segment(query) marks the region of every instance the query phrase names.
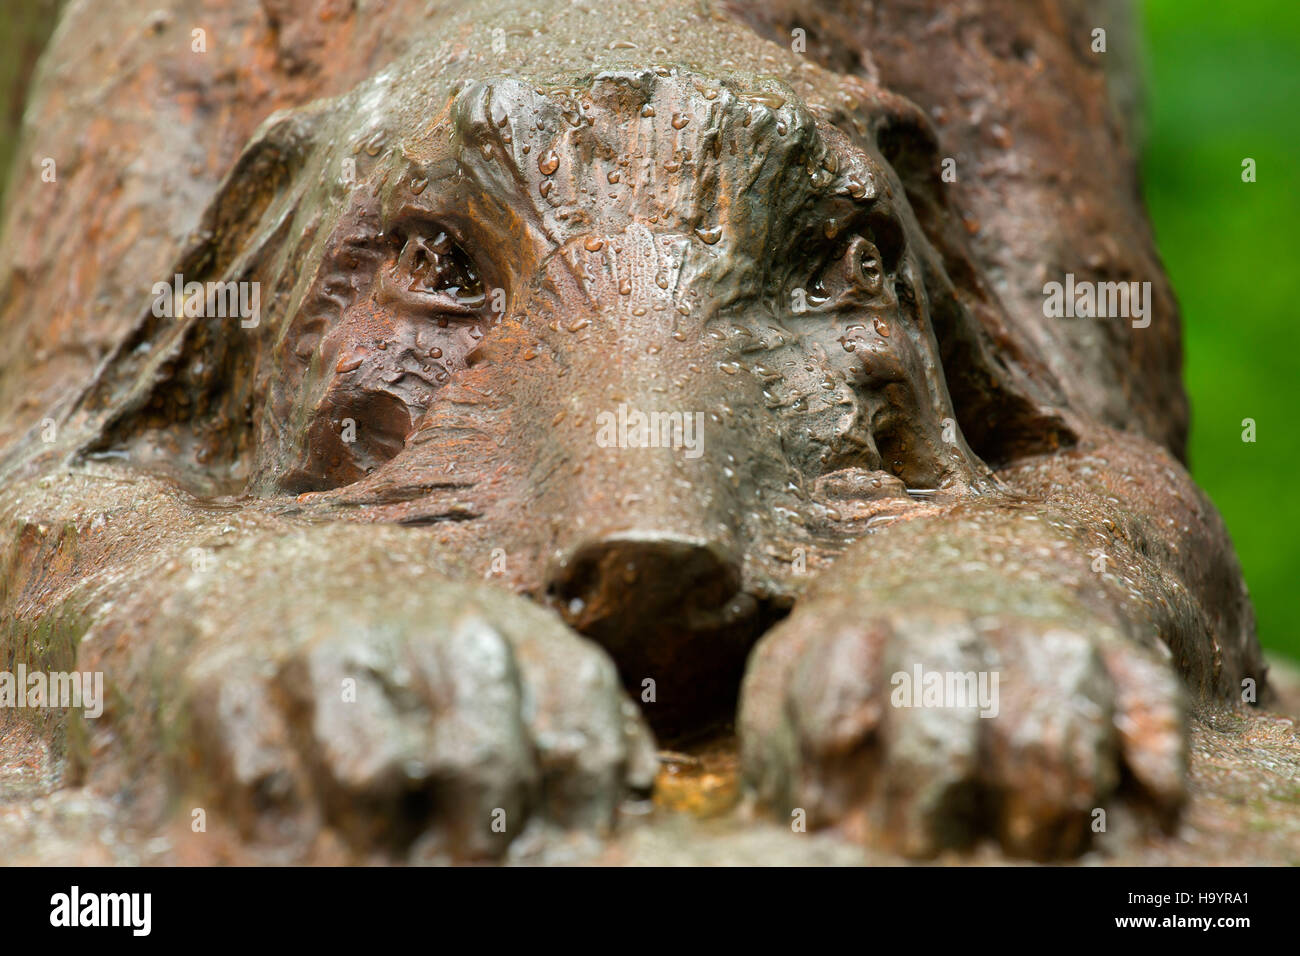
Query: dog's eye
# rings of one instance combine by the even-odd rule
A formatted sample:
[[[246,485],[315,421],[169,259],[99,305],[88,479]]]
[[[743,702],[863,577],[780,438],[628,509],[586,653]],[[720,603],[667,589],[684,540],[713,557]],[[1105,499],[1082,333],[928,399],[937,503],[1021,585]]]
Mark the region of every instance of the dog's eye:
[[[407,239],[398,262],[398,269],[409,282],[408,291],[448,294],[464,301],[482,297],[482,288],[477,272],[467,256],[445,232],[439,232],[431,241],[419,235],[412,235]]]
[[[479,273],[471,258],[444,230],[432,229],[427,231],[412,231],[396,237],[401,249],[395,261],[384,277],[386,297],[418,310],[443,315],[477,315],[485,301],[485,293]]]
[[[889,267],[887,259],[875,242],[861,232],[841,240],[827,255],[826,264],[809,289],[809,303],[823,309],[853,308],[885,294]]]
[[[858,235],[852,239],[846,254],[849,277],[864,291],[872,295],[878,295],[883,290],[884,278],[884,266],[882,256],[876,245],[864,237]]]

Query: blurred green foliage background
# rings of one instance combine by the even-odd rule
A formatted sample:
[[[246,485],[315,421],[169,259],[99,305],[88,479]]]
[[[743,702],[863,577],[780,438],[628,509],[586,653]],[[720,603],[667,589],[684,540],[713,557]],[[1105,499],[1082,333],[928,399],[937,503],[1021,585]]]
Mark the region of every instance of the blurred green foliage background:
[[[1261,640],[1267,649],[1300,660],[1300,490],[1292,484],[1300,473],[1300,328],[1297,324],[1297,300],[1300,296],[1300,2],[1296,0],[1248,0],[1232,3],[1179,0],[1147,0],[1139,7],[1144,26],[1146,99],[1143,173],[1145,193],[1161,253],[1182,307],[1185,333],[1185,378],[1192,405],[1191,471],[1223,513],[1233,537],[1256,608]],[[1242,182],[1244,158],[1256,160],[1256,183]],[[1249,418],[1256,422],[1256,443],[1244,443],[1242,421]]]

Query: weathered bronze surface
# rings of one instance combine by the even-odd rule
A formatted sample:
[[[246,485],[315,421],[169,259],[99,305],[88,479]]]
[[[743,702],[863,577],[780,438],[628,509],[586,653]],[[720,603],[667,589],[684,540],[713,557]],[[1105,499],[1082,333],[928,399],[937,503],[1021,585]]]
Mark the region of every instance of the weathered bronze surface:
[[[49,710],[4,713],[1,752],[16,792],[76,785],[117,798],[122,817],[147,830],[203,807],[246,844],[319,860],[331,840],[350,858],[491,858],[572,832],[605,833],[656,778],[655,740],[689,739],[736,714],[741,781],[763,811],[917,857],[991,838],[1008,853],[1045,859],[1085,849],[1095,808],[1124,809],[1155,829],[1173,823],[1185,798],[1188,702],[1230,702],[1264,676],[1249,603],[1223,522],[1180,464],[1186,429],[1177,310],[1137,197],[1129,131],[1089,40],[1085,3],[853,3],[397,2],[361,12],[345,1],[128,2],[108,8],[72,4],[41,65],[18,153],[57,159],[58,184],[11,187],[1,257],[1,660],[33,670],[103,671],[109,694],[102,719]],[[1063,278],[1152,282],[1151,320],[1045,318],[1042,287]],[[891,706],[892,674],[997,672],[999,711]],[[256,283],[256,315],[158,314],[156,283]],[[611,419],[676,413],[678,447],[620,447]],[[661,779],[659,801],[724,809],[740,797],[724,771],[693,797]]]

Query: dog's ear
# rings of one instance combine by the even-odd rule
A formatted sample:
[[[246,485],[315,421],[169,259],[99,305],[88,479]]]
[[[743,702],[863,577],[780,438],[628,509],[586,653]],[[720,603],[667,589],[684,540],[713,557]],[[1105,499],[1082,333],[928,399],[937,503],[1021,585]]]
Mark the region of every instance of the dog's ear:
[[[1001,303],[985,281],[970,250],[964,225],[950,204],[943,184],[941,153],[933,130],[921,109],[898,95],[881,92],[872,125],[877,147],[901,181],[914,214],[935,255],[922,257],[932,325],[939,347],[945,379],[960,429],[972,450],[994,467],[1025,456],[1052,451],[1078,441],[1065,396],[1046,364],[1033,353],[1031,346],[1013,335]]]
[[[259,369],[274,331],[262,318],[271,299],[281,294],[276,277],[288,273],[280,259],[296,226],[304,194],[311,187],[303,173],[332,102],[319,101],[306,107],[276,113],[262,124],[219,187],[172,271],[153,286],[150,302],[130,332],[106,358],[73,407],[69,419],[81,436],[73,457],[114,457],[166,470],[199,492],[213,493],[239,485],[251,435]]]

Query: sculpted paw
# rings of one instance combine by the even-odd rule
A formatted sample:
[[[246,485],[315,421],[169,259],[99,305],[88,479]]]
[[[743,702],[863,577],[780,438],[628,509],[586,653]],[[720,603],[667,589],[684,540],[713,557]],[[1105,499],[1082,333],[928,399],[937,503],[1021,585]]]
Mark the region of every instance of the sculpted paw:
[[[326,827],[338,832],[357,852],[393,853],[419,859],[475,859],[499,857],[524,830],[577,829],[602,833],[611,827],[623,798],[650,788],[655,768],[653,742],[636,708],[622,693],[614,666],[605,653],[520,597],[442,581],[435,589],[390,603],[380,614],[368,599],[284,602],[282,617],[190,661],[179,676],[180,750],[199,774],[185,782],[213,794],[243,833],[277,845],[304,846]]]
[[[921,609],[872,611],[851,600],[823,600],[801,609],[763,640],[751,659],[742,695],[740,719],[743,773],[762,801],[785,815],[802,808],[810,826],[838,825],[855,837],[917,857],[973,845],[980,837],[993,837],[1008,853],[1042,859],[1074,855],[1085,849],[1100,815],[1125,788],[1158,818],[1167,821],[1183,797],[1185,746],[1181,688],[1168,665],[1103,623],[1084,616],[1068,619],[972,614],[965,610]]]

